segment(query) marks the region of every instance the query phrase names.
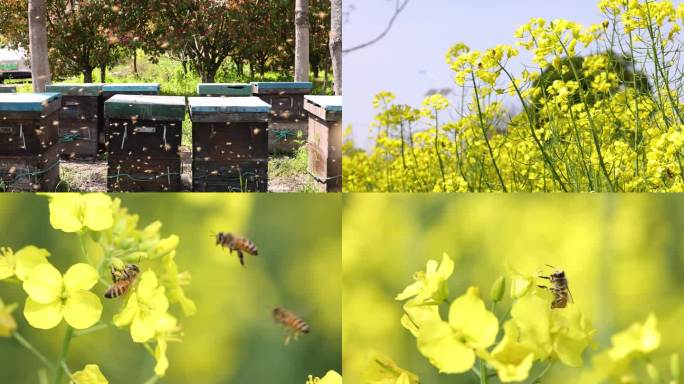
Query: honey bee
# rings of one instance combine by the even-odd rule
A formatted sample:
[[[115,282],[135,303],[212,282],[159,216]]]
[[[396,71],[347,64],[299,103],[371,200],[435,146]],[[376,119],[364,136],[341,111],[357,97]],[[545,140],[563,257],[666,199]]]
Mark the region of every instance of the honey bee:
[[[225,232],[220,232],[216,234],[216,244],[229,249],[231,256],[234,250],[236,251],[241,265],[245,266],[243,252],[255,256],[259,255],[256,245],[250,240],[244,237]]]
[[[310,331],[310,326],[298,316],[292,312],[282,307],[278,307],[273,310],[272,314],[275,322],[280,324],[289,330],[285,340],[286,346],[292,339],[296,340],[301,334],[308,334]]]
[[[554,272],[547,276],[537,276],[540,278],[549,280],[551,286],[537,285],[541,288],[547,289],[554,295],[554,299],[551,304],[551,308],[566,308],[568,301],[574,302],[568,286],[568,281],[563,270],[558,270],[548,264],[547,266],[554,268]]]
[[[139,267],[135,264],[127,264],[123,270],[118,270],[112,266],[111,271],[113,283],[108,290],[104,293],[105,298],[115,298],[124,295],[130,288],[132,286],[140,271]]]

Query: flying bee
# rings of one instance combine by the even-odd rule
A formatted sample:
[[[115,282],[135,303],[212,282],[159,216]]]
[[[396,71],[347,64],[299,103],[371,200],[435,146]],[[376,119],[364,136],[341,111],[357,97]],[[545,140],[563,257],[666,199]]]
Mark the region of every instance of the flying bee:
[[[140,272],[138,265],[134,264],[127,264],[122,271],[112,266],[111,271],[113,283],[105,293],[105,298],[115,298],[124,295],[131,287]]]
[[[229,249],[230,254],[236,251],[241,265],[245,266],[243,252],[255,256],[259,255],[258,254],[257,246],[250,240],[244,237],[227,232],[220,232],[216,234],[216,244]]]
[[[288,333],[285,340],[285,345],[287,345],[290,340],[296,340],[302,334],[309,334],[311,326],[294,313],[282,307],[279,307],[274,309],[272,313],[274,321],[288,329]]]
[[[547,266],[554,268],[554,272],[547,276],[537,276],[540,278],[549,280],[551,286],[537,285],[541,288],[547,289],[554,295],[554,299],[551,304],[551,308],[565,308],[569,300],[574,302],[568,286],[568,281],[563,270],[558,270],[548,264]]]

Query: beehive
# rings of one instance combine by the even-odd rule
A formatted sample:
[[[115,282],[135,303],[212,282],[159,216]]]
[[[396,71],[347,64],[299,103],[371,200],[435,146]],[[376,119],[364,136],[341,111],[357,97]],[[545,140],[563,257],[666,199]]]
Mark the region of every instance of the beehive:
[[[342,96],[305,96],[305,102],[304,107],[309,114],[308,125],[308,166],[309,172],[314,179],[314,183],[319,191],[340,192],[342,187],[342,131],[341,127],[342,115]]]
[[[159,95],[160,91],[160,85],[157,83],[105,83],[102,88],[103,92],[104,101],[106,101],[113,96],[117,94],[138,95]]]
[[[290,153],[306,142],[307,130],[307,119],[306,112],[303,107],[304,101],[303,97],[311,92],[313,84],[309,82],[253,82],[253,93],[271,106],[271,116],[269,128],[269,153]]]
[[[62,156],[75,157],[87,157],[92,158],[96,156],[98,151],[98,140],[103,123],[102,108],[102,84],[53,84],[46,87],[47,91],[61,93],[62,97],[62,106],[60,112],[59,147],[59,151]]]
[[[192,122],[193,142],[193,191],[251,191],[266,192],[268,184],[268,126],[270,106],[257,97],[190,97],[188,103]]]
[[[235,97],[246,97],[252,95],[252,85],[245,83],[201,83],[197,85],[197,92],[199,96]]]
[[[185,98],[172,96],[115,95],[105,103],[106,135],[106,144],[108,159],[108,190],[113,191],[180,191],[180,164],[179,147],[181,143],[182,121],[185,115]]]
[[[61,95],[56,93],[22,94],[2,93],[0,99],[0,190],[43,191],[54,191],[59,180],[59,162],[57,156],[57,147],[59,123],[59,110],[61,106]]]

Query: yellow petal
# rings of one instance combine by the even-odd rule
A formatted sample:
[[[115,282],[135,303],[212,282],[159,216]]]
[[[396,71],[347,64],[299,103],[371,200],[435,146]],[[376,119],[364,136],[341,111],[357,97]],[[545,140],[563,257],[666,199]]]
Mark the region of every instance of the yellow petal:
[[[460,331],[465,335],[468,345],[474,348],[483,349],[494,343],[498,330],[498,321],[495,315],[486,309],[483,301],[480,296],[478,287],[470,287],[465,295],[461,296],[452,302],[449,312],[449,324],[455,329]]]
[[[121,327],[125,326],[131,323],[136,315],[137,315],[139,311],[137,293],[132,293],[127,302],[123,310],[117,314],[113,316],[113,321],[116,326]]]
[[[86,194],[81,197],[83,202],[85,205],[85,210],[83,220],[84,225],[94,231],[101,231],[110,228],[113,223],[113,219],[111,205],[111,199],[109,196],[102,194]]]
[[[322,384],[342,384],[342,376],[336,372],[332,370],[331,370],[327,372],[325,376],[321,378],[319,383]]]
[[[83,370],[74,373],[72,376],[73,383],[78,384],[107,384],[109,383],[102,373],[97,365],[93,364],[87,364]]]
[[[144,319],[140,316],[136,316],[131,324],[131,335],[134,342],[143,343],[152,339],[155,335],[155,322],[150,320],[149,318]]]
[[[93,267],[88,264],[82,263],[78,263],[68,269],[64,276],[64,284],[68,292],[79,290],[90,290],[97,282],[99,277],[97,271]]]
[[[15,253],[16,265],[16,274],[19,279],[23,281],[25,278],[28,271],[36,266],[47,262],[47,258],[50,254],[47,250],[33,246],[26,246]]]
[[[75,329],[85,329],[95,324],[100,319],[102,311],[102,304],[99,299],[94,293],[84,290],[76,290],[71,293],[64,306],[63,312],[65,320]]]
[[[439,320],[438,322],[428,323],[421,328],[417,339],[418,348],[421,353],[429,359],[430,363],[439,369],[442,373],[462,373],[471,369],[475,361],[475,353],[469,348],[464,345],[456,336],[451,326],[447,323]]]
[[[441,319],[437,305],[422,305],[421,303],[410,300],[404,306],[404,314],[401,319],[401,324],[415,336],[417,336],[420,328],[422,328],[423,324],[437,321],[441,321]]]
[[[47,262],[31,269],[31,271],[25,278],[23,284],[23,288],[32,299],[39,303],[51,303],[59,299],[62,293],[63,285],[62,276],[58,270]]]
[[[84,226],[79,217],[79,211],[80,195],[73,193],[63,193],[61,194],[54,194],[50,195],[50,201],[49,205],[50,215],[50,222],[53,228],[61,230],[65,232],[77,232]]]
[[[8,257],[4,257],[0,255],[0,280],[8,278],[14,275],[14,265],[12,261]]]
[[[49,304],[44,304],[33,301],[31,298],[27,298],[25,304],[24,311],[24,315],[30,325],[35,328],[44,329],[50,329],[58,325],[62,319],[62,307],[61,302],[57,301]]]
[[[156,275],[153,271],[149,270],[142,273],[137,289],[138,296],[142,298],[146,298],[152,296],[154,292],[158,285],[158,280]]]
[[[454,267],[454,263],[452,259],[445,253],[443,253],[443,258],[441,263],[436,273],[444,279],[446,279],[450,277],[453,272]]]

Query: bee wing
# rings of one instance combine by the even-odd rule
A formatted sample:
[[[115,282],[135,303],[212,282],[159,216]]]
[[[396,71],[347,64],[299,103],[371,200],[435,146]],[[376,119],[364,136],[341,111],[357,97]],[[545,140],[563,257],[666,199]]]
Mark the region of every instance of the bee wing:
[[[567,289],[570,299],[571,302],[574,303],[574,299],[569,288],[569,286]]]

